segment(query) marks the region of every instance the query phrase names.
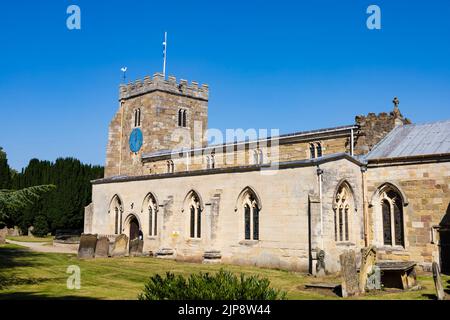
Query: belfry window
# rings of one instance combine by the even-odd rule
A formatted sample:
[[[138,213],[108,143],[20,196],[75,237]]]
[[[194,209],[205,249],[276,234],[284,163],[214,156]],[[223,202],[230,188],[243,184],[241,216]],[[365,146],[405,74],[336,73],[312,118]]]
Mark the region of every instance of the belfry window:
[[[354,204],[351,190],[347,183],[344,182],[338,187],[334,201],[333,205],[334,217],[334,225],[335,241],[339,242],[346,241],[350,241],[351,212],[354,207]]]
[[[135,109],[134,114],[134,126],[137,127],[141,126],[141,109]]]
[[[179,109],[178,114],[178,126],[181,127],[187,127],[187,110],[183,109]]]
[[[403,216],[403,202],[401,196],[397,192],[392,189],[388,189],[381,193],[381,209],[383,228],[383,241],[384,245],[404,246],[404,239]]]

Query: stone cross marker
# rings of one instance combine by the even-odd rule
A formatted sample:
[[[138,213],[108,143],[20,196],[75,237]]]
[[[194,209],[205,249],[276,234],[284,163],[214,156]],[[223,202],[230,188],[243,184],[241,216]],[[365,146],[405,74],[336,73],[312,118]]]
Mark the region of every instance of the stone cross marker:
[[[142,255],[143,251],[143,240],[137,239],[135,239],[130,241],[130,245],[129,252],[130,256],[138,256]]]
[[[359,295],[360,291],[359,290],[359,284],[357,271],[356,264],[356,258],[354,250],[347,250],[340,255],[340,259],[342,280],[342,296],[345,297]]]
[[[368,278],[368,275],[373,273],[373,269],[376,262],[376,250],[374,246],[369,247],[361,249],[361,265],[359,277],[359,289],[361,293],[364,293],[365,291]]]
[[[117,237],[116,237],[112,251],[111,256],[114,257],[121,257],[125,256],[127,252],[128,238],[126,235],[122,234]]]
[[[436,291],[436,295],[438,300],[444,300],[445,298],[445,294],[441,277],[439,265],[435,262],[433,262],[432,265],[433,277]]]
[[[93,258],[95,257],[95,253],[97,241],[97,235],[89,234],[82,234],[80,238],[80,242],[78,252],[78,258],[83,259],[88,259]]]
[[[95,257],[98,258],[107,258],[109,253],[109,241],[107,237],[100,237],[97,242],[95,253]]]

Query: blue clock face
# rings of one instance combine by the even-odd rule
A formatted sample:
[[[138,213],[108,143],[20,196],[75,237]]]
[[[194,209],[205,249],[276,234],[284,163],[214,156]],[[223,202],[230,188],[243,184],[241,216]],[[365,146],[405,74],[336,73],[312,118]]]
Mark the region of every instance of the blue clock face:
[[[137,152],[141,149],[143,142],[143,135],[141,129],[138,128],[134,128],[130,135],[129,142],[130,150],[133,152]]]

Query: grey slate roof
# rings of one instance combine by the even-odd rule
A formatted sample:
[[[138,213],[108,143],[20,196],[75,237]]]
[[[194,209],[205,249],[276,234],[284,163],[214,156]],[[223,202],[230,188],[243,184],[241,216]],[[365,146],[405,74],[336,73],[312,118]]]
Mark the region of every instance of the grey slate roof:
[[[371,150],[365,159],[369,160],[387,158],[408,157],[426,155],[441,154],[450,153],[450,120],[419,124],[415,124],[399,126],[394,129]]]

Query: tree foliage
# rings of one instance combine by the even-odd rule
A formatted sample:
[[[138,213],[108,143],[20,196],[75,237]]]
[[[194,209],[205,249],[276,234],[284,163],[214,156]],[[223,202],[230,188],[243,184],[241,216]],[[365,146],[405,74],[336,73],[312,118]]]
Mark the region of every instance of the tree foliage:
[[[7,159],[6,154],[0,146],[0,190],[5,189],[9,189],[11,186],[11,172]]]
[[[44,217],[48,226],[52,232],[58,229],[79,229],[83,227],[84,209],[91,201],[91,195],[92,189],[90,181],[103,177],[103,167],[83,164],[78,160],[73,158],[59,158],[54,162],[32,159],[27,166],[19,173],[12,171],[7,164],[5,152],[0,152],[0,183],[1,189],[10,189],[14,191],[3,191],[2,195],[6,202],[0,202],[2,212],[7,216],[4,221],[9,225],[17,225],[25,232],[34,222],[37,217]],[[6,168],[2,167],[2,163],[6,163]],[[9,183],[1,183],[7,179]],[[21,190],[18,194],[15,190]]]
[[[232,273],[222,269],[217,273],[213,275],[206,273],[191,274],[187,280],[181,275],[177,276],[170,272],[166,272],[166,277],[162,277],[158,274],[151,277],[146,285],[143,292],[138,296],[139,300],[274,300],[285,299],[286,293],[270,287],[270,281],[266,278],[261,278],[258,276],[246,276],[242,274],[238,277]]]
[[[43,185],[41,186],[35,186],[26,188],[19,190],[0,190],[0,216],[1,220],[10,219],[14,217],[14,215],[30,206],[34,205],[42,196],[44,194],[55,188],[55,186],[51,185]]]

